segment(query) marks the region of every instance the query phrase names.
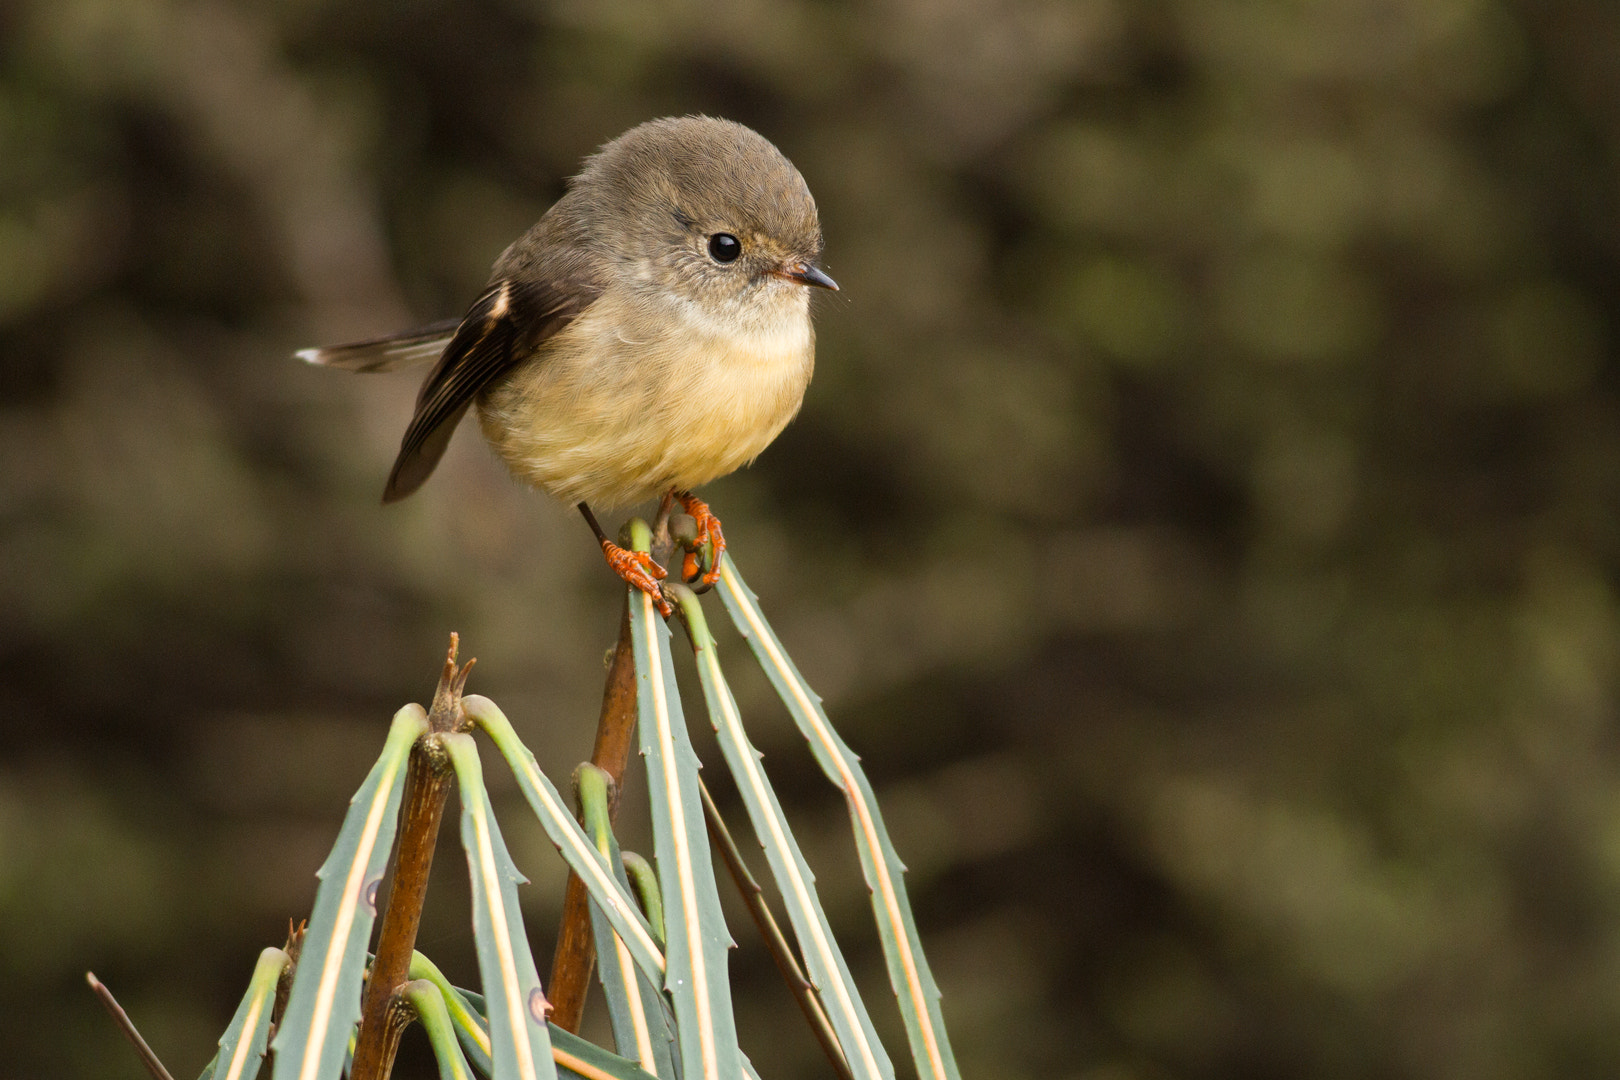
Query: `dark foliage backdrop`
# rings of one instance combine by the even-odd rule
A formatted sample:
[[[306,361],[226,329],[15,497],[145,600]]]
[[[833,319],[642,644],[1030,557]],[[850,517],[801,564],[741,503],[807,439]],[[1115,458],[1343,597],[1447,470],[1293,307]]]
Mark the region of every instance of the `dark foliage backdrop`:
[[[845,290],[819,305],[820,367],[803,415],[753,469],[709,490],[748,577],[876,778],[910,876],[967,1077],[1542,1077],[1620,1073],[1620,513],[1620,162],[1620,12],[1603,0],[737,0],[705,4],[526,0],[12,0],[0,12],[0,1071],[16,1076],[136,1077],[136,1065],[82,985],[86,967],[106,978],[182,1076],[201,1068],[261,948],[310,904],[316,866],[397,705],[427,696],[450,628],[480,660],[473,686],[504,704],[554,777],[587,754],[617,593],[575,515],[513,486],[469,431],[421,495],[388,510],[377,499],[416,381],[311,371],[291,350],[460,313],[500,248],[543,211],[585,152],[644,118],[701,110],[754,125],[798,163],[821,202],[829,268]],[[758,679],[743,680],[744,704],[809,843],[861,977],[883,982],[839,808]],[[766,1077],[823,1076],[814,1047],[739,919],[744,1037]],[[472,978],[462,870],[447,853],[423,943],[457,978]],[[545,956],[562,876],[536,830],[508,826]]]

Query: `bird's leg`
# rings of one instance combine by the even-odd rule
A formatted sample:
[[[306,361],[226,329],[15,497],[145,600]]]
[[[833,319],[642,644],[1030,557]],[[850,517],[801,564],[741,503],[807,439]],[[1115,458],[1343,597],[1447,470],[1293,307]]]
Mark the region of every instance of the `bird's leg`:
[[[580,501],[578,508],[600,543],[607,563],[619,577],[650,597],[665,618],[672,614],[673,608],[663,595],[658,581],[667,576],[667,572],[653,560],[649,553],[627,550],[610,540],[606,535],[586,502]]]
[[[683,561],[682,578],[689,582],[698,577],[700,567],[699,552],[706,541],[712,543],[712,560],[707,571],[702,574],[701,581],[702,588],[710,588],[719,581],[721,560],[726,548],[720,520],[712,514],[708,505],[690,492],[675,492],[675,496],[687,514],[693,518],[697,525],[696,542]]]
[[[656,517],[652,526],[652,551],[666,562],[675,543],[670,532],[670,519],[676,496],[673,487],[662,496]]]

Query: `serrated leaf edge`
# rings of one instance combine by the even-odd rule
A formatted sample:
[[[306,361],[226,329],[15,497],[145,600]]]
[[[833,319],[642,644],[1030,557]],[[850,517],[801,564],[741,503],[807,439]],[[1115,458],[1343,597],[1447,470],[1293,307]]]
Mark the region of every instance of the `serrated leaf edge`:
[[[680,926],[690,966],[694,1032],[689,1033],[678,1006],[684,995],[669,985],[672,977],[666,976],[665,986],[675,994],[679,1034],[696,1036],[698,1055],[695,1063],[683,1049],[683,1067],[690,1069],[695,1065],[703,1080],[721,1080],[720,1058],[723,1051],[718,1030],[713,974],[709,969],[697,877],[696,860],[691,843],[674,736],[670,696],[671,688],[666,682],[667,655],[662,642],[667,630],[656,616],[651,596],[631,589],[631,602],[635,615],[633,628],[641,647],[636,650],[638,666],[645,657],[646,671],[637,671],[650,691],[640,723],[643,752],[655,748],[658,760],[646,762],[650,782],[662,784],[670,834],[669,842],[673,865],[666,866],[662,851],[659,855],[659,875],[672,874],[676,885],[674,899],[681,913]],[[670,888],[662,888],[666,904],[666,933],[672,940],[677,928],[671,925]],[[650,791],[655,804],[658,800],[657,789]],[[650,734],[646,721],[652,719]]]
[[[532,753],[518,740],[509,720],[493,701],[480,695],[468,695],[462,700],[465,713],[494,741],[549,838],[606,913],[619,935],[629,943],[635,962],[657,983],[665,977],[666,959],[634,903],[602,867],[587,836],[567,811],[555,788],[538,767]]]
[[[483,881],[482,900],[490,925],[498,963],[496,987],[485,985],[485,992],[498,991],[504,1000],[511,1030],[504,1035],[512,1039],[520,1080],[545,1080],[536,1062],[544,1059],[553,1078],[555,1073],[543,1018],[540,1018],[540,1047],[535,1046],[529,1027],[530,1004],[522,990],[517,947],[512,936],[514,913],[508,911],[503,882],[511,884],[502,872],[496,849],[498,842],[491,823],[492,811],[483,785],[479,757],[473,740],[466,734],[443,735],[445,746],[455,768],[467,821],[470,825],[476,849],[468,852],[470,870]]]
[[[391,805],[397,814],[397,802],[410,747],[427,729],[427,715],[419,704],[404,706],[395,714],[384,750],[374,769],[376,788],[364,813],[362,829],[342,885],[324,956],[318,958],[318,972],[308,1030],[299,1056],[295,1075],[300,1080],[317,1080],[336,1002],[337,987],[350,934],[362,902],[369,863],[379,847],[384,831],[390,844],[396,822],[387,820]],[[329,886],[324,863],[319,874],[323,883],[317,891],[316,907],[319,911],[322,890]],[[310,952],[300,956],[299,974],[307,971]],[[281,1075],[283,1058],[278,1050],[276,1074]],[[314,927],[305,940],[306,948],[316,935]],[[299,997],[298,978],[295,974],[293,997]],[[369,775],[361,790],[374,781]],[[351,814],[356,807],[351,799]]]
[[[873,905],[890,932],[882,935],[885,947],[898,963],[904,986],[895,989],[909,1007],[901,1010],[908,1027],[923,1048],[922,1060],[914,1061],[920,1073],[935,1080],[960,1080],[952,1052],[937,1015],[937,990],[931,994],[925,982],[926,961],[908,929],[909,906],[902,901],[887,854],[894,850],[866,794],[869,784],[829,722],[817,699],[786,655],[728,554],[722,563],[720,581],[722,597],[739,626],[765,664],[779,674],[778,690],[785,687],[794,700],[789,703],[803,719],[806,732],[838,775],[832,779],[845,795],[858,845],[869,854],[870,883],[878,903]]]
[[[701,683],[712,722],[759,839],[769,854],[773,872],[786,903],[807,961],[813,959],[812,978],[819,968],[822,1002],[834,1018],[843,1046],[845,1056],[857,1076],[892,1080],[894,1071],[849,977],[843,958],[825,918],[803,858],[761,765],[762,756],[747,738],[738,709],[719,664],[718,651],[695,596],[690,604],[684,604]]]

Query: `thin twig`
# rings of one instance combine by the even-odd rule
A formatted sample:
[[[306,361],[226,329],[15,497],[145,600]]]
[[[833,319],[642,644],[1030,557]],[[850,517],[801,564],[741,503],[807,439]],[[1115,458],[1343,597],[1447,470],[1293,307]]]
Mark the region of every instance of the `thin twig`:
[[[782,977],[798,1003],[811,1029],[838,1075],[845,1080],[854,1079],[815,987],[811,984],[769,907],[760,886],[747,867],[707,788],[700,779],[699,788],[709,834],[720,854]]]
[[[549,1018],[556,1025],[572,1033],[578,1032],[596,958],[589,918],[588,892],[579,877],[570,871],[566,890],[564,909],[553,959],[549,995],[553,1008]],[[591,762],[613,778],[615,794],[620,788],[634,736],[637,714],[635,668],[628,603],[621,621],[619,637],[609,667]],[[616,814],[618,799],[616,793],[609,806],[610,822]]]
[[[429,713],[429,731],[412,748],[401,805],[399,835],[395,853],[392,882],[375,955],[367,981],[361,1019],[350,1074],[351,1080],[387,1080],[404,1026],[393,998],[407,980],[443,813],[453,781],[453,770],[438,736],[471,728],[462,708],[461,697],[473,660],[457,668],[458,635],[452,633],[448,653]]]
[[[106,986],[91,972],[87,972],[86,977],[89,985],[135,1049],[142,1063],[154,1080],[173,1080],[172,1076],[135,1027],[133,1023]]]

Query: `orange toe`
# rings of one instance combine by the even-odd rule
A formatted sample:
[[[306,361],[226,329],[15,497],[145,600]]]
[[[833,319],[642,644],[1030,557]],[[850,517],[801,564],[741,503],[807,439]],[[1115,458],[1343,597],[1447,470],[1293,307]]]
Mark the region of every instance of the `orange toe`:
[[[712,562],[707,572],[702,575],[701,583],[704,588],[711,587],[719,581],[721,561],[726,545],[720,520],[713,514],[707,504],[688,491],[677,496],[687,514],[693,518],[697,525],[696,545],[699,550],[706,541],[712,545]],[[699,566],[697,551],[692,551],[683,561],[683,575],[688,581],[695,577]]]
[[[672,614],[673,608],[663,596],[659,581],[667,576],[666,570],[655,562],[648,553],[628,550],[605,540],[602,544],[603,553],[609,566],[622,580],[649,596],[665,618]]]

